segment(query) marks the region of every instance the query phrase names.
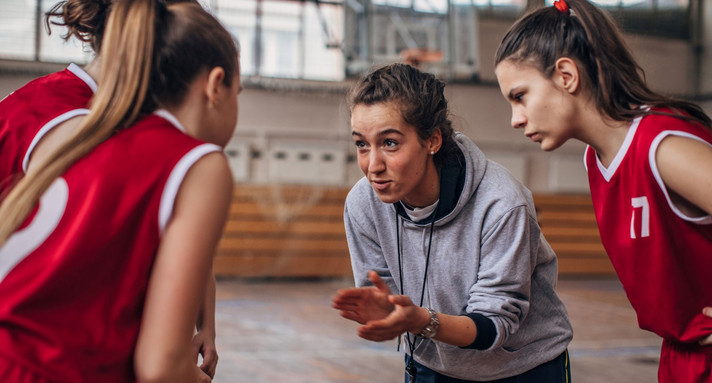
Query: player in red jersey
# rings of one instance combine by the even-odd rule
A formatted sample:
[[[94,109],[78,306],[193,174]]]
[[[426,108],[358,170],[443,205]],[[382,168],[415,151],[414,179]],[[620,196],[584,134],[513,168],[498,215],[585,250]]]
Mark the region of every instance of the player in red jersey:
[[[0,103],[0,151],[4,154],[0,159],[0,196],[4,195],[11,186],[24,175],[30,147],[55,126],[82,113],[78,108],[85,108],[96,90],[96,82],[81,68],[75,64],[71,64],[64,70],[34,80],[4,98]]]
[[[594,207],[602,241],[636,313],[640,327],[664,337],[658,376],[660,382],[712,382],[712,323],[707,306],[712,305],[712,204],[709,193],[712,188],[712,122],[696,104],[665,97],[649,89],[640,68],[625,45],[620,32],[610,17],[585,0],[556,0],[553,6],[536,10],[516,22],[505,36],[496,54],[496,74],[503,94],[512,106],[512,124],[547,151],[554,150],[573,137],[588,144],[585,157]]]
[[[9,188],[23,176],[27,169],[30,154],[37,143],[56,126],[65,121],[87,112],[86,108],[97,87],[95,79],[100,75],[99,59],[94,59],[83,68],[75,64],[71,64],[64,70],[34,80],[17,90],[0,102],[0,151],[4,153],[0,160],[0,197],[7,193]],[[69,30],[64,39],[73,36],[89,45],[94,52],[99,53],[104,30],[112,0],[65,0],[56,4],[47,14],[46,23],[64,26]],[[204,305],[193,341],[196,352],[203,356],[201,367],[210,377],[214,376],[218,359],[215,343],[215,279],[209,278]],[[193,0],[163,0],[167,4],[186,2],[196,2]]]
[[[214,248],[221,233],[231,196],[232,177],[220,147],[228,142],[237,121],[237,95],[240,89],[236,45],[229,33],[197,4],[164,5],[151,0],[116,0],[107,25],[101,71],[104,75],[88,115],[61,123],[33,148],[25,177],[15,185],[0,207],[0,381],[107,382],[157,381],[183,382],[210,381],[195,364],[190,341],[210,271]]]

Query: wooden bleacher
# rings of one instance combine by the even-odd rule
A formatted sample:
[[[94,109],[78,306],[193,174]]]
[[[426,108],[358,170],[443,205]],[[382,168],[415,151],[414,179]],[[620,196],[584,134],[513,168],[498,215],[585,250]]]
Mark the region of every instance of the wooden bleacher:
[[[538,217],[539,224],[546,239],[558,257],[560,275],[614,275],[614,270],[601,242],[590,196],[582,195],[538,194],[533,197]]]
[[[219,277],[344,277],[352,275],[343,222],[343,207],[348,188],[270,185],[237,185],[235,190],[229,218],[215,258],[215,274]],[[590,197],[577,195],[535,195],[534,199],[543,233],[559,258],[560,275],[582,274],[612,274],[613,270],[600,241],[591,204]]]
[[[323,187],[271,185],[262,186],[236,185],[228,221],[215,258],[215,276],[266,277],[325,277],[348,276],[352,274],[343,221],[344,204],[348,189]]]

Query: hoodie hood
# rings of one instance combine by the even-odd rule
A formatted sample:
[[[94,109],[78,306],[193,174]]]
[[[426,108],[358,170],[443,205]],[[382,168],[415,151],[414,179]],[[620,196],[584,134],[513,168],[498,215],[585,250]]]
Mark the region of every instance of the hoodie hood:
[[[444,159],[440,174],[440,187],[438,207],[436,211],[436,226],[443,225],[455,218],[474,194],[483,178],[487,168],[487,161],[484,155],[470,139],[460,132],[455,132],[453,136],[454,146]],[[393,204],[398,214],[406,220],[412,222],[401,203],[397,202]],[[431,216],[413,223],[417,225],[426,225],[432,222],[433,217]]]

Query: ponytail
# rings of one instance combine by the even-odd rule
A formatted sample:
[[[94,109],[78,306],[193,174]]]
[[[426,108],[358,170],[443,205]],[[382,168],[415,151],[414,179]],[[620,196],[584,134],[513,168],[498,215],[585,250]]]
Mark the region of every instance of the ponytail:
[[[157,17],[161,17],[166,13],[164,4],[151,0],[117,0],[107,23],[103,44],[106,49],[102,53],[100,86],[92,101],[90,112],[80,125],[71,139],[56,150],[42,163],[30,170],[10,192],[0,206],[0,248],[22,223],[52,182],[59,177],[73,164],[111,136],[119,128],[130,126],[136,119],[147,96],[155,45],[157,38],[156,33]]]

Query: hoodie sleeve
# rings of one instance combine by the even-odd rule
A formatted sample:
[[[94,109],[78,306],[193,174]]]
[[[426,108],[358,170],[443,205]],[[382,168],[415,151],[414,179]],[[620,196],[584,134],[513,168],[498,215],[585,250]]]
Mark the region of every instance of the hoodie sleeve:
[[[481,255],[477,280],[470,290],[467,313],[479,313],[493,321],[495,327],[489,327],[489,331],[496,330],[496,335],[490,349],[500,347],[512,334],[516,333],[527,314],[530,306],[531,282],[533,271],[536,264],[536,257],[540,232],[535,218],[530,215],[525,204],[510,209],[482,234]]]
[[[364,197],[353,190],[347,197],[344,212],[344,223],[355,283],[357,287],[369,286],[371,283],[367,275],[368,271],[375,270],[393,292],[398,291],[395,287],[392,276],[385,261],[373,220],[366,215],[370,210]]]

